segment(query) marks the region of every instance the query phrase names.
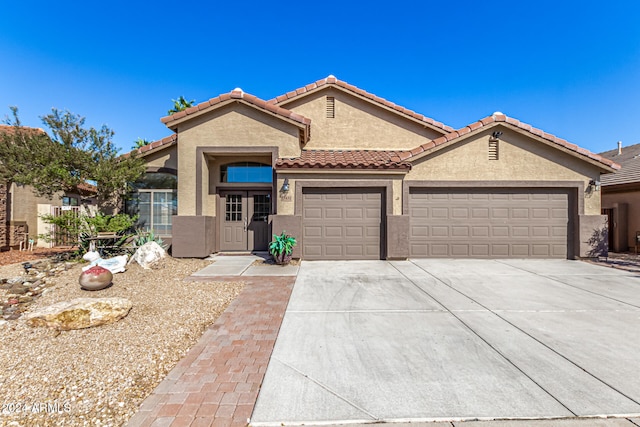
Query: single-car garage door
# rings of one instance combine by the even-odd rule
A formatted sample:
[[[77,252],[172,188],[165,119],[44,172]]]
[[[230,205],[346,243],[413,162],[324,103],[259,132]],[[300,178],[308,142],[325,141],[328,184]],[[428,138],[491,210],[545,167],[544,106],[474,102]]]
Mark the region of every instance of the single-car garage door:
[[[381,190],[355,189],[317,189],[303,189],[302,205],[303,237],[303,258],[309,260],[323,260],[372,259],[380,259],[382,211],[382,194]]]
[[[566,258],[568,250],[569,199],[567,190],[537,189],[414,189],[410,191],[409,205],[410,221],[410,257],[533,258]]]

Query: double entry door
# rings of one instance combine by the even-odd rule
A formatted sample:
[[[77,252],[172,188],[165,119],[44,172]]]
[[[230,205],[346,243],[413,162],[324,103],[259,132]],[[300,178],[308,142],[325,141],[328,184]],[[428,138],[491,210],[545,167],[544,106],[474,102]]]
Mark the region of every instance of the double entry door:
[[[269,240],[268,217],[271,213],[271,191],[254,191],[228,190],[220,193],[221,233],[221,251],[267,251]]]

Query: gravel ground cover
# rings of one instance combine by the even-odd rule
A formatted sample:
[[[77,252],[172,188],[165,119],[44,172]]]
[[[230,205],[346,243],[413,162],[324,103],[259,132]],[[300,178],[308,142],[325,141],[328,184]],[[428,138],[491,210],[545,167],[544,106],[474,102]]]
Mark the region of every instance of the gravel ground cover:
[[[148,271],[135,264],[129,265],[127,272],[114,275],[114,285],[99,292],[82,291],[77,283],[82,265],[77,265],[55,277],[55,284],[31,304],[26,313],[59,302],[81,297],[122,297],[133,301],[133,308],[125,318],[115,323],[87,329],[59,332],[45,328],[35,328],[27,325],[24,316],[0,325],[0,426],[119,426],[125,424],[146,397],[195,343],[209,324],[213,323],[242,289],[242,282],[193,282],[182,280],[211,262],[200,260],[179,260],[167,257]],[[20,264],[0,266],[0,278],[18,276],[23,270]]]

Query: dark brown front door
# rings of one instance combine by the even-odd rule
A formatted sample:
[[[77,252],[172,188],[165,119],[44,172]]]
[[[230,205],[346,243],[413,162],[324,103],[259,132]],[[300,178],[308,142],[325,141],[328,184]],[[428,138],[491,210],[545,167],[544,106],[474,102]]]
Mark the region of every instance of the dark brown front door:
[[[221,193],[221,204],[220,208],[221,216],[221,251],[266,251],[269,240],[268,217],[271,212],[271,193],[267,191],[235,191],[231,190]]]

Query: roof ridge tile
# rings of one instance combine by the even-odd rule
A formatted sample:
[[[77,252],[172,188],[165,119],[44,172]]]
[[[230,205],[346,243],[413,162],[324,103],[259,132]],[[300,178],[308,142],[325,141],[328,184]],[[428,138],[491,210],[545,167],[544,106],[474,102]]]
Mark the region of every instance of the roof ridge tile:
[[[230,100],[241,100],[248,103],[278,115],[282,116],[306,126],[310,126],[311,120],[299,114],[264,100],[254,95],[245,92],[238,88],[230,92],[219,95],[197,105],[161,118],[161,122],[167,125],[172,122],[181,119],[190,115],[210,108]]]

